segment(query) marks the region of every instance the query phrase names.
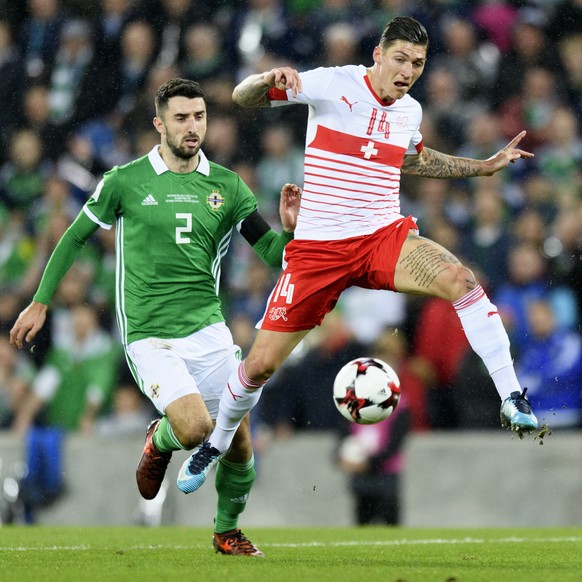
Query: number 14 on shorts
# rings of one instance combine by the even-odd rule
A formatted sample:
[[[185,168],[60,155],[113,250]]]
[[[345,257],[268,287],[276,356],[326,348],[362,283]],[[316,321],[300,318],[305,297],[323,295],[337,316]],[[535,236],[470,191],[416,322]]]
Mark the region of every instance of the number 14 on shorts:
[[[290,282],[291,274],[289,273],[281,277],[277,286],[273,300],[273,302],[277,302],[280,297],[286,297],[286,303],[291,305],[293,298],[294,285]]]

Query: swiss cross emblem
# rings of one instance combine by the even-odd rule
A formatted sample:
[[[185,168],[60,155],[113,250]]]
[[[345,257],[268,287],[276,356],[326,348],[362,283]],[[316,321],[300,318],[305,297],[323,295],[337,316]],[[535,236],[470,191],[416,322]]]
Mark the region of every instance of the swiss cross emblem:
[[[220,194],[219,190],[213,190],[207,198],[207,202],[213,210],[218,210],[224,203],[224,198]]]
[[[361,152],[364,153],[364,158],[369,159],[373,156],[377,155],[379,150],[378,149],[373,146],[375,146],[374,142],[370,141],[369,141],[367,145],[362,145],[360,149]]]

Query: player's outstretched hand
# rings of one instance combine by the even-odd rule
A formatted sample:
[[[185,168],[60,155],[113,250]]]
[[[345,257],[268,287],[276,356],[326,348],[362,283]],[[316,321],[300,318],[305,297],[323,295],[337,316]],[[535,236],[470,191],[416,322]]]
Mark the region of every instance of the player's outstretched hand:
[[[277,67],[279,68],[274,68],[264,74],[264,81],[271,87],[276,87],[282,90],[291,89],[294,98],[297,94],[297,93],[302,91],[302,82],[300,77],[298,71],[290,67]]]
[[[522,138],[528,133],[524,130],[517,135],[508,145],[484,162],[485,171],[482,175],[489,176],[506,167],[511,163],[514,163],[517,159],[524,158],[533,158],[534,154],[520,149],[517,147]]]
[[[281,192],[279,209],[281,222],[285,231],[289,232],[293,232],[296,226],[298,213],[299,213],[301,199],[302,189],[298,186],[294,184],[286,183],[282,188]]]
[[[31,342],[42,327],[46,319],[47,305],[34,301],[32,301],[28,307],[21,312],[10,332],[10,343],[14,346],[20,349],[23,347],[23,341]]]

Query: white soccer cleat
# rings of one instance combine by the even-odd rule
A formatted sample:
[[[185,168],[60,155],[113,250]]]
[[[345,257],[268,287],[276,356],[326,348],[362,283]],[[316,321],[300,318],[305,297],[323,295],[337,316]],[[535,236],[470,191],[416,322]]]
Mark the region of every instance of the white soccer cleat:
[[[209,442],[205,442],[194,450],[192,454],[183,464],[179,472],[177,480],[177,485],[180,490],[186,494],[198,490],[204,483],[208,474],[216,465],[225,454],[220,452],[215,448],[210,446]]]
[[[527,388],[523,388],[523,392],[512,392],[510,396],[503,401],[500,413],[501,424],[503,428],[508,428],[517,433],[521,439],[524,432],[529,433],[538,428],[538,420],[532,411],[531,406],[526,396]]]

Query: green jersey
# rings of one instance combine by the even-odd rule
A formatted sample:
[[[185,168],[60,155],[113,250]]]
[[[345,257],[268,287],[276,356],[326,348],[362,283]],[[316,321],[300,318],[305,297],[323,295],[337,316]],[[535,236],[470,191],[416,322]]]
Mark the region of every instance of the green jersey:
[[[107,172],[83,209],[87,216],[102,227],[109,229],[115,224],[117,256],[116,275],[116,315],[124,345],[147,337],[170,338],[184,337],[209,325],[224,320],[218,295],[221,262],[228,249],[233,228],[258,208],[256,198],[243,181],[233,172],[209,161],[201,151],[199,165],[195,171],[185,174],[171,172],[160,156],[157,146],[146,156]]]

